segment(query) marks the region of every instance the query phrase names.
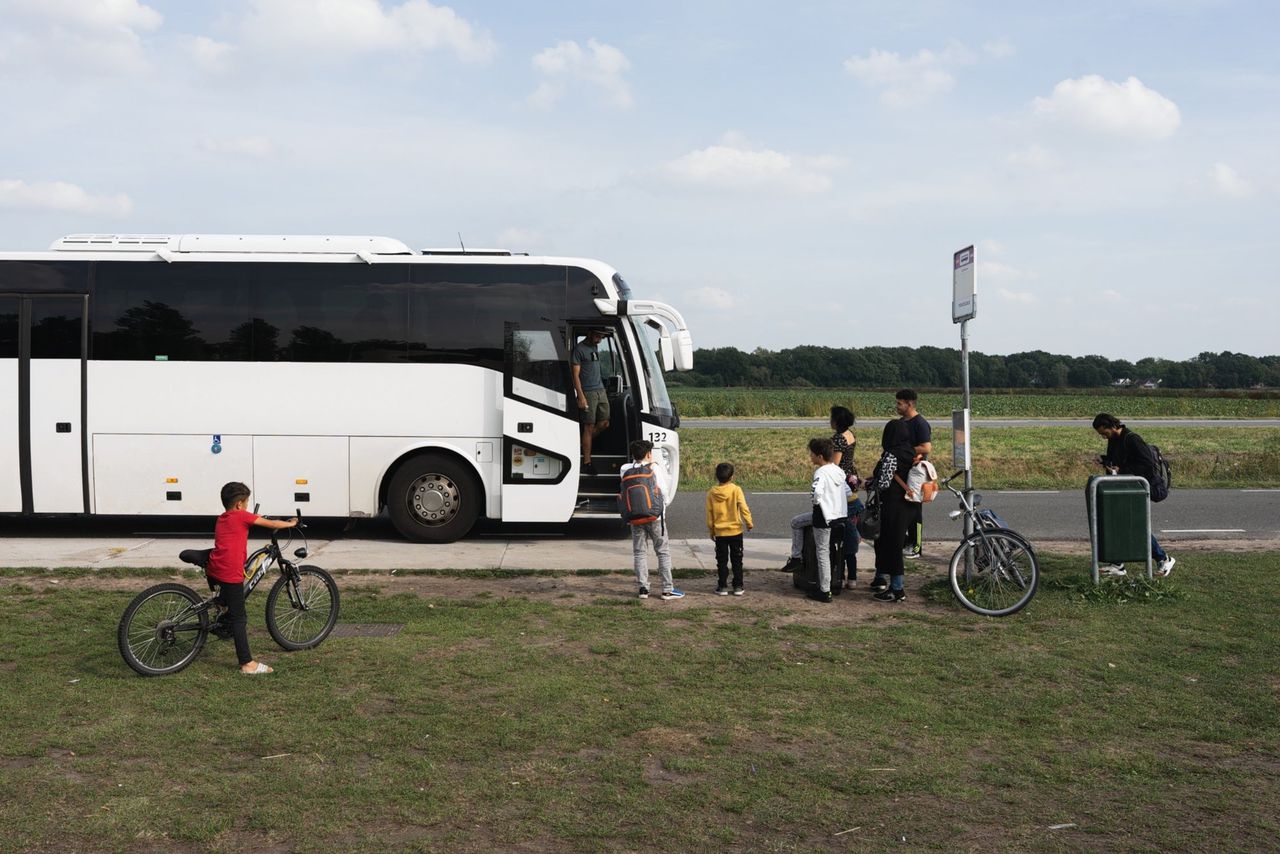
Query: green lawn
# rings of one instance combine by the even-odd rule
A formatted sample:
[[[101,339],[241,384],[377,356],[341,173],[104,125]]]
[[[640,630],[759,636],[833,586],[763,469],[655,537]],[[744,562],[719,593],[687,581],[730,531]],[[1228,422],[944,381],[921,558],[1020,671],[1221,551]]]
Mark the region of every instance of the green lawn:
[[[1103,473],[1093,459],[1105,452],[1105,443],[1088,428],[1049,427],[979,429],[974,435],[972,451],[976,485],[983,489],[1050,488],[1082,488],[1089,475]],[[681,429],[681,489],[700,490],[713,486],[715,464],[728,459],[737,467],[736,481],[747,490],[807,489],[813,473],[806,448],[809,437],[830,435],[826,430],[765,428],[745,430],[706,428]],[[1174,469],[1174,489],[1197,487],[1251,488],[1280,486],[1280,428],[1220,427],[1205,428],[1155,427],[1141,430],[1141,436],[1160,447]],[[870,475],[879,451],[880,434],[885,418],[858,428],[857,462],[863,475]],[[941,476],[947,476],[952,454],[950,427],[933,430],[933,458]]]
[[[254,601],[255,650],[279,667],[269,679],[237,676],[229,642],[215,642],[190,669],[174,677],[142,680],[124,666],[114,646],[115,622],[132,594],[155,579],[138,578],[117,592],[94,590],[70,573],[59,587],[10,575],[2,581],[0,847],[10,850],[477,850],[525,846],[527,850],[743,850],[877,849],[900,845],[935,849],[1260,850],[1273,848],[1280,830],[1280,669],[1275,652],[1280,606],[1280,555],[1197,556],[1149,597],[1086,597],[1084,560],[1048,559],[1044,588],[1024,613],[1002,621],[977,618],[938,595],[914,590],[907,606],[873,611],[864,600],[821,607],[781,595],[638,602],[625,584],[593,577],[578,591],[514,597],[388,593],[376,576],[341,576],[345,621],[404,623],[404,632],[390,639],[332,639],[315,651],[288,655],[271,648]],[[849,622],[813,623],[844,608]]]

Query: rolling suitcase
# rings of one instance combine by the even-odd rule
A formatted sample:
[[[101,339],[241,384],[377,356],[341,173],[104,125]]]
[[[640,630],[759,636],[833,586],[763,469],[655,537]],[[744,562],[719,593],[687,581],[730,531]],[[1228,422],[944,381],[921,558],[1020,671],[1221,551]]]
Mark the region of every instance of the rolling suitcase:
[[[818,588],[818,569],[815,544],[812,525],[804,528],[804,541],[801,566],[793,570],[793,586],[797,589],[807,592]],[[844,519],[833,520],[830,530],[831,592],[835,596],[841,594],[844,563],[843,559],[844,545]]]

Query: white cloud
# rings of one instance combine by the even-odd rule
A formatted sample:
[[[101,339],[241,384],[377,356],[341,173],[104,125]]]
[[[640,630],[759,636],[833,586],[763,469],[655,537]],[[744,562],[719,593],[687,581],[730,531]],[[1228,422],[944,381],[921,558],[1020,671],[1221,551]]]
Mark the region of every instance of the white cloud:
[[[684,294],[689,301],[702,307],[717,310],[727,310],[734,306],[733,296],[726,290],[718,287],[708,286],[687,291]]]
[[[543,244],[544,240],[541,234],[532,230],[515,227],[508,227],[497,234],[495,245],[498,248],[509,249],[513,251],[530,251]]]
[[[198,36],[190,41],[189,50],[197,65],[207,72],[220,73],[227,70],[229,59],[236,49],[233,45],[215,40],[204,36]]]
[[[276,152],[276,148],[272,141],[264,137],[258,136],[244,136],[240,137],[217,139],[205,139],[200,142],[200,148],[208,153],[251,158],[268,158]]]
[[[1033,145],[1028,148],[1010,153],[1006,159],[1009,164],[1016,167],[1033,171],[1046,171],[1056,169],[1063,164],[1061,159],[1054,153],[1038,145]]]
[[[994,59],[1004,59],[1012,56],[1016,53],[1016,49],[1008,40],[1002,39],[1001,40],[985,42],[982,46],[983,53]]]
[[[1005,301],[1023,304],[1029,304],[1033,303],[1037,300],[1034,295],[1028,292],[1015,291],[1005,288],[998,288],[997,293]]]
[[[582,84],[594,89],[612,106],[625,109],[630,107],[633,101],[629,85],[624,77],[631,64],[621,50],[589,38],[585,52],[576,41],[563,41],[536,54],[532,60],[533,67],[543,76],[543,80],[528,99],[531,104],[541,107],[549,107],[564,97],[571,85]]]
[[[1157,140],[1169,138],[1181,124],[1180,110],[1175,103],[1131,76],[1121,83],[1106,80],[1099,75],[1088,75],[1080,78],[1063,80],[1056,85],[1051,96],[1034,98],[1033,108],[1036,113],[1063,124],[1106,135],[1139,140]]]
[[[33,183],[29,184],[21,180],[0,179],[0,208],[24,211],[49,211],[67,213],[119,216],[127,215],[132,209],[132,201],[127,195],[95,196],[76,185],[64,182]]]
[[[450,7],[434,5],[426,0],[407,0],[399,5],[386,7],[378,0],[250,0],[248,13],[241,24],[245,42],[272,52],[283,51],[311,56],[336,55],[346,56],[383,51],[417,52],[447,49],[464,61],[484,61],[491,58],[497,48],[491,37],[462,18]]]
[[[7,0],[0,4],[0,9],[17,16],[38,19],[63,27],[80,30],[109,32],[121,29],[150,31],[160,28],[164,16],[150,7],[132,0]]]
[[[977,57],[961,43],[953,43],[939,53],[924,48],[906,59],[896,52],[872,49],[868,55],[851,57],[844,62],[845,70],[867,85],[881,90],[880,100],[889,106],[901,107],[923,102],[953,89],[956,81],[950,69],[975,62]],[[1009,54],[1000,52],[1006,49],[1011,53],[1012,47],[993,45],[983,46],[989,57],[1000,58]]]
[[[1255,188],[1251,183],[1244,179],[1230,166],[1222,162],[1218,162],[1213,164],[1208,173],[1209,185],[1214,192],[1227,198],[1240,199],[1248,198],[1254,194]]]
[[[728,134],[720,144],[690,152],[659,167],[658,174],[674,184],[693,188],[727,191],[759,191],[804,194],[821,193],[831,188],[831,179],[828,173],[844,164],[839,158],[828,156],[810,157],[791,155],[765,148],[754,148],[736,135]]]
[[[141,35],[160,29],[163,16],[151,7],[130,0],[0,0],[0,14],[5,15],[4,28],[0,33],[0,70],[6,67],[21,72],[36,70],[66,76],[86,71],[96,74],[126,75],[142,72],[147,68]]]
[[[978,278],[980,282],[985,281],[1005,282],[1009,283],[1033,281],[1039,279],[1039,274],[1034,271],[1023,269],[1003,262],[991,260],[983,260],[980,255],[977,265]]]

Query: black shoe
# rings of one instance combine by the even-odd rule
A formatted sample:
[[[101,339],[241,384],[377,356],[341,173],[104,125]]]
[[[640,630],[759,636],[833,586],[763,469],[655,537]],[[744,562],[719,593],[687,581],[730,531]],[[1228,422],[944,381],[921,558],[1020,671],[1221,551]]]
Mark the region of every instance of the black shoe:
[[[906,597],[904,590],[885,589],[875,594],[872,598],[877,601],[893,603],[904,601]]]
[[[803,560],[800,558],[790,557],[784,565],[783,567],[779,568],[778,572],[792,572],[803,567]]]
[[[597,470],[592,462],[585,462],[582,466],[582,473],[585,475],[594,476],[598,474]]]
[[[816,588],[808,593],[809,598],[821,603],[830,603],[834,600],[830,591],[822,591]]]
[[[889,583],[887,579],[883,577],[874,578],[868,588],[871,593],[879,593],[888,589],[889,587]]]

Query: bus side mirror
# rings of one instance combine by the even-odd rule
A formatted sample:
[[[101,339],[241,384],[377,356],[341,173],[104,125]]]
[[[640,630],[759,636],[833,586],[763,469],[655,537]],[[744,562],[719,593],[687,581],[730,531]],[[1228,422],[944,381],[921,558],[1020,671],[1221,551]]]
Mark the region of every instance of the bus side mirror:
[[[675,364],[675,355],[672,340],[668,337],[660,337],[658,344],[658,350],[661,363],[664,372],[670,372],[674,370]]]

